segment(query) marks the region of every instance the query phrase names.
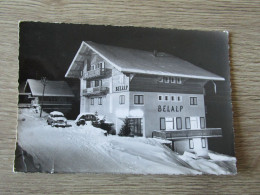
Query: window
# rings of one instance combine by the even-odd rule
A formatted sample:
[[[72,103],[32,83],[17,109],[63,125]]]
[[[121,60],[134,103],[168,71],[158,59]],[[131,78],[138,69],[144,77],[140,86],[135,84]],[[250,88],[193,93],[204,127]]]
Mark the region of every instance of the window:
[[[144,104],[144,96],[142,95],[134,95],[134,104]]]
[[[205,118],[204,117],[200,117],[200,125],[201,129],[205,129]]]
[[[94,98],[91,98],[91,105],[94,105]]]
[[[169,77],[164,77],[164,81],[165,83],[169,83]]]
[[[190,105],[197,105],[197,97],[190,97]]]
[[[159,101],[162,101],[162,95],[159,95],[158,98]]]
[[[166,96],[164,97],[165,101],[168,101],[168,96]]]
[[[176,123],[176,125],[178,130],[182,129],[182,118],[181,117],[177,117],[176,120],[177,125]]]
[[[190,129],[191,127],[190,121],[190,117],[186,117],[185,119],[185,123],[186,129]]]
[[[92,88],[95,87],[95,81],[91,81],[90,84],[91,89]]]
[[[165,130],[166,128],[165,118],[161,117],[160,120],[160,130]]]
[[[201,138],[202,148],[206,148],[206,139],[205,138]]]
[[[93,81],[95,82],[95,87],[103,86],[102,85],[102,80],[97,80]]]
[[[97,68],[104,69],[104,64],[106,63],[102,62],[100,62],[97,64]]]
[[[182,96],[177,96],[177,101],[180,102],[182,101]]]
[[[182,81],[180,77],[178,77],[177,80],[177,84],[182,84]]]
[[[119,104],[125,104],[125,95],[120,95],[119,98]]]
[[[175,77],[171,77],[171,83],[176,83],[176,81]]]
[[[159,82],[163,82],[164,78],[163,80],[163,77],[159,77]]]
[[[189,139],[189,147],[190,149],[194,149],[194,146],[193,139]]]
[[[99,97],[98,100],[98,105],[102,105],[102,97]]]
[[[174,101],[175,99],[175,97],[173,96],[171,96],[171,101]]]

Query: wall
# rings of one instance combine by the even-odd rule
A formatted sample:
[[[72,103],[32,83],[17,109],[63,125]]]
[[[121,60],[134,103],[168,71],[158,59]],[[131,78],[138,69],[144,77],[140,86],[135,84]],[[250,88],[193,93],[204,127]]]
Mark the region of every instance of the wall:
[[[139,110],[142,112],[145,119],[145,137],[152,137],[152,131],[156,130],[160,130],[160,117],[182,117],[182,127],[185,128],[185,117],[194,116],[205,117],[204,95],[200,94],[180,94],[174,93],[175,96],[182,96],[182,102],[163,101],[159,101],[158,98],[159,95],[172,95],[171,93],[165,93],[143,92],[130,92],[130,110]],[[144,105],[134,105],[134,95],[141,95],[144,94]],[[190,97],[197,97],[198,105],[194,106],[190,106]],[[158,110],[158,105],[165,106],[165,112],[162,110],[160,113]],[[168,105],[171,109],[173,105],[176,111],[168,112],[167,109]],[[183,106],[181,112],[176,112],[180,110],[180,106]]]

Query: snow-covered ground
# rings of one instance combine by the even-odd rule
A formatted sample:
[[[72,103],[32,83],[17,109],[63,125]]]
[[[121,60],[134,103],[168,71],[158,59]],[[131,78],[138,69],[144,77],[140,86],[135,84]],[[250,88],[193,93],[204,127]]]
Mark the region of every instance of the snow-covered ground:
[[[46,118],[46,112],[41,119],[34,109],[19,109],[18,124],[18,143],[22,149],[32,156],[35,165],[39,167],[42,172],[81,172],[104,173],[122,173],[145,174],[234,174],[236,171],[236,158],[209,152],[210,159],[199,158],[195,160],[190,152],[183,155],[179,155],[171,150],[167,147],[161,144],[160,140],[151,138],[133,137],[105,136],[103,130],[94,127],[89,124],[86,126],[77,127],[73,121],[67,121],[73,126],[66,128],[58,128],[47,125]]]

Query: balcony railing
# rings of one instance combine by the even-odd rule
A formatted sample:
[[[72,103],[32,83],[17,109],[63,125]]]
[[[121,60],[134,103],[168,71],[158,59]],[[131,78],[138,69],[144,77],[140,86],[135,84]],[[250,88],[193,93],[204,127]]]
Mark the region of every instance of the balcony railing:
[[[175,140],[187,138],[202,137],[222,137],[222,129],[220,128],[207,128],[205,129],[187,130],[175,130],[169,131],[163,130],[159,131],[153,131],[152,136],[153,137],[157,137],[170,140]]]
[[[85,89],[82,91],[82,95],[86,96],[99,95],[104,95],[108,93],[109,92],[109,88],[107,87],[92,87],[94,88],[89,88]]]
[[[87,72],[83,74],[83,79],[87,79],[94,78],[98,77],[105,76],[106,70],[105,68],[98,68],[98,69],[87,71]]]

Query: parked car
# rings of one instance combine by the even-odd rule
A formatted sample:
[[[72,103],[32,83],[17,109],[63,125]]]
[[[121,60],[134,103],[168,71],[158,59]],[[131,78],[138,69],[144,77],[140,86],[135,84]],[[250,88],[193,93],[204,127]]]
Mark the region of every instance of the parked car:
[[[53,127],[66,127],[67,125],[67,119],[65,118],[63,113],[56,111],[54,111],[50,113],[47,119],[48,126],[49,125],[51,125]]]
[[[86,124],[86,121],[95,121],[96,119],[96,118],[95,114],[91,113],[83,113],[79,114],[76,120],[75,121],[75,122],[77,126],[84,125]]]

